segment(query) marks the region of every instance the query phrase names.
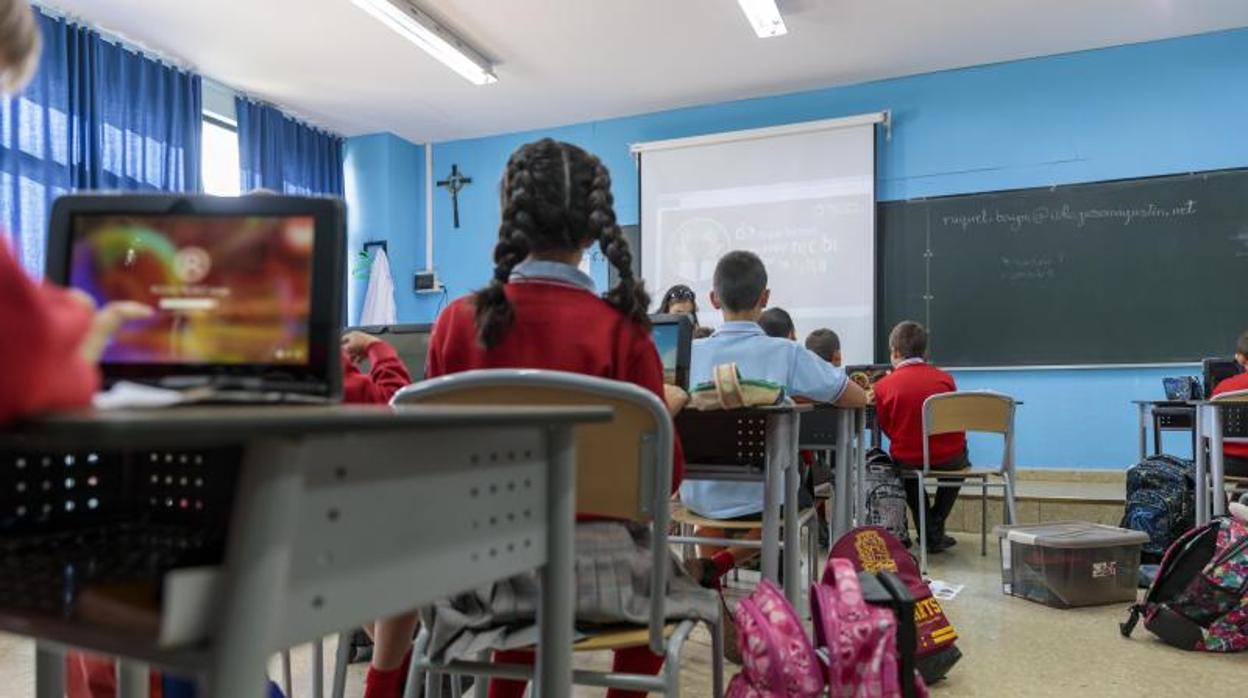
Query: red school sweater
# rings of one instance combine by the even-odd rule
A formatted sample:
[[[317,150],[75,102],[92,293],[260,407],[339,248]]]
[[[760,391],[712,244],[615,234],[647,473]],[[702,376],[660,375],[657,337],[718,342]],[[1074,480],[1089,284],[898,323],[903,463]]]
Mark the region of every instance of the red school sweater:
[[[1213,391],[1214,396],[1224,393],[1248,389],[1248,373],[1242,373],[1225,379],[1219,382]],[[1225,455],[1248,460],[1248,443],[1224,443],[1223,450]]]
[[[99,385],[99,376],[95,367],[82,358],[79,349],[91,326],[92,314],[87,305],[72,297],[66,290],[48,285],[38,285],[30,279],[12,256],[5,241],[0,239],[0,333],[0,425],[14,418],[60,409],[87,406]]]
[[[369,346],[367,350],[371,370],[368,375],[363,374],[351,361],[344,351],[341,356],[343,371],[343,402],[358,404],[387,404],[397,391],[411,383],[409,372],[393,348],[384,341],[377,341]]]
[[[878,423],[890,440],[890,454],[896,463],[921,467],[923,462],[923,446],[922,413],[924,401],[932,395],[955,391],[956,385],[952,375],[924,362],[902,365],[875,384],[875,402]],[[952,460],[966,450],[965,433],[957,432],[933,436],[930,441],[931,465],[939,466]]]
[[[515,320],[499,344],[487,351],[477,342],[474,305],[470,296],[454,301],[439,317],[431,336],[426,374],[430,378],[477,369],[506,368],[526,368],[565,371],[634,383],[664,398],[662,365],[650,334],[593,293],[566,284],[531,280],[506,284],[505,292],[513,307]],[[678,489],[683,474],[683,453],[677,438],[674,450],[672,490]]]

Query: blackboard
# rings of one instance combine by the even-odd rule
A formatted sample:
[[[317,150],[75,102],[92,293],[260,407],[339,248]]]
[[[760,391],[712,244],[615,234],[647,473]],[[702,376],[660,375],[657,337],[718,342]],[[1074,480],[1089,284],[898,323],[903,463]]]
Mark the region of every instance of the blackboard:
[[[1238,334],[1248,328],[1248,169],[1209,172],[884,203],[878,206],[878,300],[876,358],[887,359],[887,332],[898,320],[915,319],[930,327],[932,360],[950,366],[1074,365],[1185,362],[1231,353]]]

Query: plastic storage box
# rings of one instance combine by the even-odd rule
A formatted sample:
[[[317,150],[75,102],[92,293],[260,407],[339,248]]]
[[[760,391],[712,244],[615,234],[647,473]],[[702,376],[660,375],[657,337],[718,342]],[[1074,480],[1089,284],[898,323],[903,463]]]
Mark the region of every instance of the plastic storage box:
[[[1003,592],[1059,608],[1130,602],[1136,599],[1141,546],[1150,539],[1142,532],[1080,521],[1063,521],[1046,523],[995,527],[994,532],[1000,538]]]

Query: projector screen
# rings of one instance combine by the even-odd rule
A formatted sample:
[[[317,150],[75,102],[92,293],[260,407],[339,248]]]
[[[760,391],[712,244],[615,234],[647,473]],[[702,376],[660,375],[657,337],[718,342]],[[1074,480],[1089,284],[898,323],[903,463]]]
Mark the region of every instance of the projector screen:
[[[772,305],[791,312],[800,342],[813,329],[831,328],[840,336],[847,363],[872,363],[875,307],[875,125],[884,115],[874,115],[636,145],[641,170],[642,274],[656,302],[673,284],[686,284],[697,292],[700,324],[715,327],[723,320],[709,302],[715,262],[727,251],[742,249],[756,252],[767,265]]]

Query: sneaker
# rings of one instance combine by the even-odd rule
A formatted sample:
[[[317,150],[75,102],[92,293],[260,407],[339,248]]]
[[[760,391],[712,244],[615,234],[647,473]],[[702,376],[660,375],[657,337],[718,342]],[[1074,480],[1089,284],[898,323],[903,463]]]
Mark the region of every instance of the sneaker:
[[[947,535],[941,535],[940,542],[943,547],[948,548],[955,546],[959,542],[951,536]]]

